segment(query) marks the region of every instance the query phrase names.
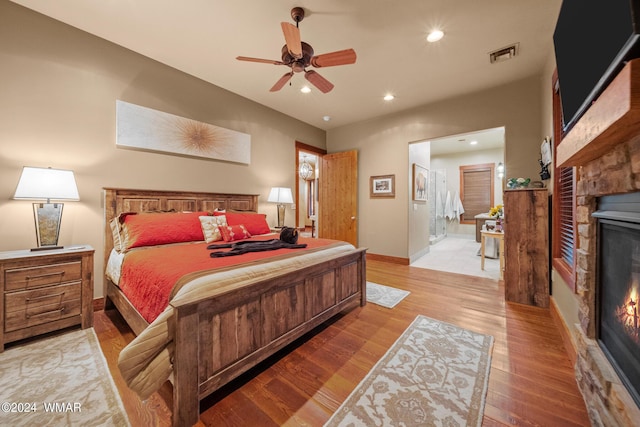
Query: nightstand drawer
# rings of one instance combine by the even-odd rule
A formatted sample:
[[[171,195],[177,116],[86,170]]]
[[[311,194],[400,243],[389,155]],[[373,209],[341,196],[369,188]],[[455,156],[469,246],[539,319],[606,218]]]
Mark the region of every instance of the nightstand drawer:
[[[27,289],[73,281],[81,280],[81,261],[76,262],[62,263],[27,268],[9,269],[5,271],[5,292],[23,289]]]
[[[81,314],[81,286],[80,282],[66,284],[31,290],[15,292],[5,294],[5,332],[8,332],[41,324]]]

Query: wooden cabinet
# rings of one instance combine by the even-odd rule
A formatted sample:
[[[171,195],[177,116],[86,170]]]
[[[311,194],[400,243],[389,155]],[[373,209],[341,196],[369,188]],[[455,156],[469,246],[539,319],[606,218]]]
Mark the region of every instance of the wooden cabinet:
[[[546,189],[521,189],[519,190],[505,190],[504,195],[505,267],[504,277],[505,297],[507,301],[549,308],[549,222],[548,193]]]
[[[0,352],[4,350],[4,344],[10,342],[79,324],[84,328],[93,326],[93,259],[94,249],[89,246],[74,246],[56,250],[36,251],[25,250],[21,251],[0,252],[0,318],[2,322],[0,330]]]

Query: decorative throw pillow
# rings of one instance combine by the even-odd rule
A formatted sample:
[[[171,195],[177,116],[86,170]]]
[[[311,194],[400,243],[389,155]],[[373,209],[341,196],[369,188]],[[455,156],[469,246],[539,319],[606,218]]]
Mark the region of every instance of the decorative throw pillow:
[[[118,253],[122,252],[121,230],[119,220],[118,218],[113,218],[110,222],[111,232],[112,230],[113,243],[113,247]]]
[[[206,243],[210,243],[216,241],[222,240],[222,236],[219,229],[219,226],[227,226],[226,216],[221,215],[219,216],[201,216],[199,217],[204,237]]]
[[[204,216],[208,214],[207,212],[194,212],[190,213],[140,213],[126,216],[122,225],[122,250],[128,250],[136,247],[149,246],[192,241],[203,241],[204,237],[199,219],[200,216]]]
[[[214,215],[226,215],[227,225],[244,225],[249,232],[253,235],[267,234],[271,232],[270,228],[266,220],[266,215],[252,212],[239,213],[227,211],[228,212],[222,213],[214,212]]]
[[[232,225],[220,226],[218,227],[222,236],[224,241],[227,242],[242,240],[249,238],[252,236],[245,226],[241,224],[237,225]]]

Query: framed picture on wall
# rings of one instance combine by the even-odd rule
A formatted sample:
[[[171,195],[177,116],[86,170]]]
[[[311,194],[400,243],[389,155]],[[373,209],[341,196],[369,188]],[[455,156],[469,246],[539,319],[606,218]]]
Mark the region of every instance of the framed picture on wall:
[[[395,198],[395,175],[382,175],[378,176],[370,176],[370,198]]]
[[[412,177],[413,197],[413,201],[427,201],[428,185],[428,176],[429,178],[428,170],[424,167],[415,163],[413,165]]]

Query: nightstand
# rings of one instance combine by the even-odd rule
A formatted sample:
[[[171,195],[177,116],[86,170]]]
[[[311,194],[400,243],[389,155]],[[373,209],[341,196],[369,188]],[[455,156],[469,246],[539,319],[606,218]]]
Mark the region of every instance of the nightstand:
[[[80,324],[83,329],[93,326],[93,263],[94,249],[87,245],[65,247],[61,249],[36,251],[25,250],[0,252],[0,319],[2,323],[0,330],[0,353],[4,350],[5,343],[22,339]]]

